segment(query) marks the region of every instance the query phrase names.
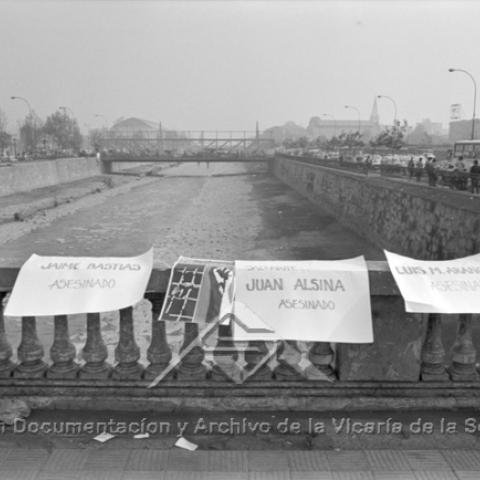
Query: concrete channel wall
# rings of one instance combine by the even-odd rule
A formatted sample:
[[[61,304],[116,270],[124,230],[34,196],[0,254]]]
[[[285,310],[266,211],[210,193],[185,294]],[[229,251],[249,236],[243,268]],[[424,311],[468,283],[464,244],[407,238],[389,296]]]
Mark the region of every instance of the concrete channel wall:
[[[101,174],[101,166],[97,159],[89,157],[90,158],[65,158],[53,160],[43,160],[20,162],[6,166],[0,166],[0,195],[7,195],[31,190],[74,181],[96,176]]]
[[[383,178],[376,174],[366,175],[310,164],[298,157],[277,155],[270,165],[274,175],[323,209],[335,215],[339,222],[355,230],[375,244],[398,253],[423,259],[448,259],[477,253],[480,246],[480,198],[463,192],[452,191],[445,188],[433,187],[397,180]]]
[[[103,165],[94,157],[65,158],[53,160],[41,160],[15,163],[10,165],[0,165],[0,196],[8,195],[40,188],[72,182],[100,175],[106,172]],[[150,163],[126,162],[112,164],[111,173],[119,172],[152,164]]]

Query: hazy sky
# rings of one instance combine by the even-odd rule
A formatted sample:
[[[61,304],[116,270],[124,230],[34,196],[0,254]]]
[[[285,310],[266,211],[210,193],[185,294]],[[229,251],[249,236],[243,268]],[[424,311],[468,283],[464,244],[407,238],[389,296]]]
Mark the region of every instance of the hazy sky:
[[[261,129],[290,120],[306,126],[311,116],[327,113],[339,119],[356,118],[355,112],[344,108],[345,103],[356,106],[364,119],[369,116],[375,95],[382,94],[392,97],[398,105],[398,116],[412,124],[425,118],[448,123],[451,103],[462,103],[464,118],[472,118],[473,84],[465,73],[448,73],[448,67],[466,68],[480,83],[480,2],[364,1],[347,2],[239,1],[235,2],[171,1],[41,1],[18,1],[0,1],[0,108],[7,116],[12,131],[28,110],[24,102],[9,100],[12,95],[26,97],[38,115],[44,118],[62,105],[73,111],[82,129],[103,125],[104,120],[93,115],[103,114],[109,124],[120,117],[136,116],[163,123],[165,127],[188,130],[215,129],[254,129],[258,119]],[[393,107],[388,100],[378,100],[381,123],[392,123]]]

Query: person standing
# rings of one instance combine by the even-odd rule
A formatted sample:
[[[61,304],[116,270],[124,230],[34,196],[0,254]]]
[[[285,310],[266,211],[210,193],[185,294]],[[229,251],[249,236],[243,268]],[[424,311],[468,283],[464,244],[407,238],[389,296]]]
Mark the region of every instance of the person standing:
[[[425,170],[428,178],[428,182],[429,186],[434,186],[433,183],[433,169],[432,160],[428,159],[425,165]]]
[[[416,181],[419,182],[420,182],[423,172],[423,170],[424,166],[422,161],[422,157],[419,157],[419,158],[416,165],[415,172]]]
[[[476,194],[480,193],[479,189],[480,177],[480,167],[477,159],[475,159],[471,168],[470,169],[471,191],[472,193]]]
[[[456,169],[456,188],[460,190],[466,190],[467,188],[467,181],[468,177],[467,174],[467,170],[462,156],[460,156],[457,161],[455,165]]]
[[[407,169],[409,173],[409,178],[413,178],[414,174],[415,167],[414,163],[413,156],[411,156],[407,166]]]

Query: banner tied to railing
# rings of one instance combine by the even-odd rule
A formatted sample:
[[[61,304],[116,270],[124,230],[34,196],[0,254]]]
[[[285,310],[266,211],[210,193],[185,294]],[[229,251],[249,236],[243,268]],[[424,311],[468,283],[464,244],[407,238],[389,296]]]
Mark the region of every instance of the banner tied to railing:
[[[443,313],[447,314],[464,313],[480,313],[480,254],[452,260],[432,261],[422,261],[385,251],[387,261],[405,302],[405,308],[406,312],[429,313]]]
[[[217,322],[221,318],[226,318],[232,311],[233,289],[233,273],[234,263],[230,261],[190,258],[181,256],[173,266],[170,277],[165,298],[160,316],[160,320],[205,323]]]
[[[122,309],[136,304],[143,298],[153,266],[153,248],[147,252],[135,257],[85,257],[41,256],[34,254],[21,267],[5,311],[6,316],[38,316],[61,315],[102,312]]]
[[[235,319],[233,333],[235,340],[285,340],[339,342],[350,343],[368,343],[373,342],[370,296],[367,265],[363,256],[351,259],[331,261],[262,261],[258,262],[240,261],[235,262],[235,289],[234,312]]]
[[[357,343],[369,343],[373,341],[368,274],[366,263],[363,257],[345,260],[329,261],[297,261],[223,262],[212,260],[202,260],[180,257],[172,270],[166,297],[160,317],[161,320],[180,321],[203,323],[219,322],[231,325],[234,341],[251,341],[258,340],[269,341],[288,340]]]

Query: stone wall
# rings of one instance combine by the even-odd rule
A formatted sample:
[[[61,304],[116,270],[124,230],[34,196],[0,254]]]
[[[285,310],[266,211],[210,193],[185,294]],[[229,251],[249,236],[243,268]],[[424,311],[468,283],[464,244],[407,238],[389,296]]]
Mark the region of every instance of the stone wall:
[[[323,209],[335,215],[338,221],[353,229],[377,245],[397,253],[421,259],[448,259],[478,253],[480,245],[480,198],[463,192],[451,191],[442,187],[429,187],[424,184],[419,185],[399,180],[383,178],[376,175],[369,176],[306,163],[299,158],[277,155],[270,165],[274,175]]]
[[[81,157],[77,158],[65,158],[53,160],[42,160],[23,162],[19,162],[9,165],[0,165],[0,196],[27,191],[34,189],[52,186],[84,179],[97,176],[106,173],[116,173],[143,166],[152,165],[152,163],[126,162],[116,163],[112,163],[110,171],[105,171],[104,166],[94,157]]]
[[[0,195],[6,195],[59,184],[71,182],[82,179],[96,176],[101,174],[101,167],[96,158],[85,158],[65,158],[53,160],[41,160],[24,162],[20,162],[10,165],[0,167]]]

